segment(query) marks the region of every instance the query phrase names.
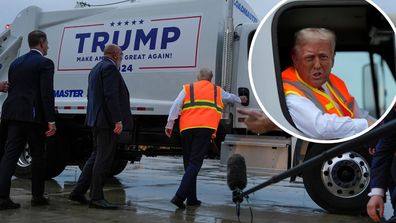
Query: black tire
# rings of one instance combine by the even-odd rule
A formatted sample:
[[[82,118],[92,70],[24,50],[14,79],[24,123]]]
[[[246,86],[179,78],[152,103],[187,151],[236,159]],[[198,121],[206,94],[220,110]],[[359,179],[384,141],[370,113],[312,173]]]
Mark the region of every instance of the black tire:
[[[115,176],[119,174],[124,170],[128,163],[128,161],[126,160],[114,160],[112,167],[108,175],[110,177]],[[82,171],[85,164],[86,160],[84,161],[79,163],[79,169]]]
[[[51,179],[61,174],[64,170],[67,164],[68,157],[67,154],[68,149],[67,151],[66,141],[60,139],[60,134],[58,133],[55,137],[51,137],[47,139],[46,147],[46,177],[47,179]]]
[[[207,158],[210,159],[220,159],[221,147],[221,139],[216,138],[216,139],[212,141],[208,149],[207,154]],[[224,139],[223,140],[224,142]]]
[[[331,213],[340,214],[366,214],[366,205],[369,198],[367,195],[370,189],[369,185],[370,181],[370,170],[371,158],[366,148],[357,148],[352,151],[328,160],[319,165],[313,166],[303,172],[303,180],[307,192],[313,201],[321,207]],[[323,151],[334,146],[334,145],[313,144],[307,152],[305,160],[315,157]]]
[[[31,159],[30,150],[28,145],[27,144],[19,159],[17,164],[15,173],[14,175],[19,178],[30,179],[31,177]]]
[[[46,148],[45,152],[46,162],[46,179],[51,179],[57,176],[62,173],[66,166],[66,162],[67,158],[65,149],[59,141],[54,137],[52,137],[47,139],[45,144]],[[31,158],[29,145],[27,144],[18,161],[15,173],[14,175],[19,178],[23,178],[30,179],[32,175],[31,170],[32,172],[31,165]]]
[[[110,174],[110,176],[115,176],[119,174],[124,170],[128,163],[128,161],[126,160],[115,160],[113,163],[112,168]]]

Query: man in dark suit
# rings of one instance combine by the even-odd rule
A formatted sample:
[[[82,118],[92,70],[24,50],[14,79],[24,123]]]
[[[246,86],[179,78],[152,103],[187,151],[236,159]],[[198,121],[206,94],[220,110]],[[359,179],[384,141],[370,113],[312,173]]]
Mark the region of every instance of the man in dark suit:
[[[0,120],[0,161],[1,161],[2,156],[4,152],[4,149],[7,136],[7,130],[5,124],[5,122]],[[0,81],[0,92],[7,92],[9,87],[9,85],[7,81]]]
[[[372,173],[372,176],[370,184],[371,188],[371,192],[369,193],[370,199],[367,205],[367,212],[370,217],[373,221],[380,222],[384,215],[384,201],[386,189],[389,187],[390,191],[392,206],[395,206],[396,202],[396,192],[394,186],[396,178],[390,176],[394,176],[396,172],[395,154],[396,150],[396,131],[395,133],[386,137],[381,139],[377,145],[373,157],[371,169]],[[395,106],[385,118],[384,121],[385,123],[392,120],[396,118]],[[396,210],[394,210],[394,215],[386,222],[396,222]]]
[[[6,140],[7,138],[7,128],[5,122],[0,120],[0,162],[4,153]]]
[[[37,30],[29,33],[28,38],[29,47],[31,48],[30,52],[18,58],[10,65],[8,79],[11,84],[8,95],[3,105],[1,120],[6,121],[7,135],[7,139],[5,147],[5,151],[0,163],[0,210],[7,209],[20,208],[19,204],[13,202],[10,197],[11,178],[15,171],[17,161],[26,144],[29,144],[32,157],[32,197],[31,204],[35,206],[48,204],[48,198],[44,197],[45,169],[44,153],[45,147],[45,138],[54,135],[56,130],[55,119],[53,85],[54,65],[52,61],[44,57],[47,53],[48,45],[46,34],[41,31]]]
[[[117,209],[116,205],[111,204],[104,199],[103,189],[104,181],[108,174],[113,162],[116,149],[117,137],[123,130],[132,129],[132,123],[130,107],[130,99],[127,87],[119,70],[123,54],[121,48],[111,43],[104,48],[104,58],[91,70],[88,80],[88,99],[86,123],[93,131],[93,140],[94,148],[90,157],[87,161],[79,178],[76,186],[70,195],[68,199],[85,204],[89,202],[84,195],[90,187],[90,198],[89,207],[105,209]]]

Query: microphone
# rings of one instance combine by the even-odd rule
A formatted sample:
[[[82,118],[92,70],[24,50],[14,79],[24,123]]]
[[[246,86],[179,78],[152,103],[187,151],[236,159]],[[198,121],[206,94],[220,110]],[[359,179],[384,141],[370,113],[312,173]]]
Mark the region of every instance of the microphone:
[[[246,186],[247,184],[246,165],[244,157],[239,154],[234,154],[229,157],[229,158],[227,162],[227,182],[228,186],[232,192],[232,200],[236,205],[236,213],[239,220],[240,212],[240,205],[243,201],[242,191]]]
[[[228,186],[232,191],[245,189],[247,182],[246,171],[246,167],[245,158],[239,154],[232,154],[229,159],[228,157],[227,166],[227,182]]]
[[[246,165],[244,157],[239,154],[234,154],[229,157],[227,164],[227,183],[230,190],[235,191],[241,191],[245,188],[247,184]]]

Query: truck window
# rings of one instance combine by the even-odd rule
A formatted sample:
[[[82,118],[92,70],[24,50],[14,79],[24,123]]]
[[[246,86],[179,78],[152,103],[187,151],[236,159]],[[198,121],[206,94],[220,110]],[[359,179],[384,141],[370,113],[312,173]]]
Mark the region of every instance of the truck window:
[[[370,56],[368,52],[337,52],[335,59],[335,63],[332,72],[344,80],[350,92],[355,98],[360,107],[369,112],[373,116],[378,118],[391,104],[396,93],[396,86],[395,81],[389,67],[382,57],[378,54],[374,54],[373,57],[375,76],[373,76],[370,64]],[[375,82],[377,82],[377,86],[375,86]],[[378,105],[378,113],[376,107]]]
[[[396,94],[396,83],[391,71],[388,65],[385,61],[380,55],[376,54],[374,54],[374,64],[375,62],[377,69],[378,67],[378,77],[380,86],[383,86],[384,90],[384,96],[381,101],[383,101],[384,105],[384,108],[387,109],[392,103]]]
[[[247,55],[248,57],[250,53],[250,49],[254,35],[256,31],[255,29],[254,31],[250,32],[248,36],[248,43],[247,41],[248,46],[247,51],[248,49]]]

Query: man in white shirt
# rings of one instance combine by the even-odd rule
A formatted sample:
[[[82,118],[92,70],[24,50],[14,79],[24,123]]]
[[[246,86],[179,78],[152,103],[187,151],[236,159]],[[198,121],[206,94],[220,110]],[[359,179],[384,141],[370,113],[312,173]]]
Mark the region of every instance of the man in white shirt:
[[[182,89],[175,100],[174,101],[169,113],[168,120],[168,121],[165,128],[166,132],[167,135],[170,136],[172,132],[175,120],[179,117],[183,105],[183,101],[184,99],[186,94],[184,90]],[[222,94],[221,92],[221,97],[224,103],[232,103],[230,104],[239,103],[244,103],[248,100],[246,96],[241,96],[239,97],[234,94],[230,93],[227,92],[222,89],[221,88]]]
[[[335,35],[332,31],[322,28],[306,28],[299,31],[295,34],[295,42],[291,54],[293,65],[282,72],[283,85],[286,98],[286,102],[293,121],[297,128],[308,136],[317,139],[334,139],[347,137],[359,133],[375,122],[373,118],[369,117],[367,113],[361,110],[354,99],[349,93],[345,83],[335,75],[331,73],[331,69],[334,63],[335,49]]]
[[[184,85],[182,90],[175,100],[170,110],[167,123],[165,127],[165,134],[169,137],[171,137],[175,120],[180,116],[180,121],[179,121],[181,141],[183,152],[183,160],[185,172],[178,189],[171,201],[175,205],[181,209],[185,209],[186,205],[184,203],[185,199],[188,206],[200,206],[201,202],[197,197],[196,188],[197,176],[209,147],[211,139],[216,133],[221,117],[223,103],[239,103],[247,101],[247,97],[243,96],[239,97],[233,94],[228,93],[219,87],[211,83],[213,75],[211,70],[205,68],[200,70],[196,82]]]
[[[367,112],[361,110],[354,99],[349,93],[345,83],[335,75],[331,73],[331,69],[334,63],[335,49],[335,35],[332,31],[322,28],[306,28],[299,31],[295,34],[295,40],[291,55],[293,66],[288,68],[282,72],[283,87],[286,98],[286,103],[291,117],[296,127],[308,137],[322,140],[342,138],[354,135],[362,131],[375,122],[376,120],[370,117]],[[240,114],[249,115],[245,122],[248,129],[254,132],[262,133],[276,129],[276,128],[265,115],[255,112],[243,110],[239,110]]]

